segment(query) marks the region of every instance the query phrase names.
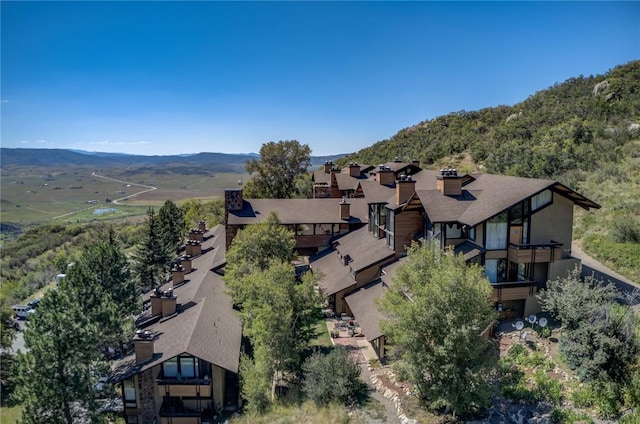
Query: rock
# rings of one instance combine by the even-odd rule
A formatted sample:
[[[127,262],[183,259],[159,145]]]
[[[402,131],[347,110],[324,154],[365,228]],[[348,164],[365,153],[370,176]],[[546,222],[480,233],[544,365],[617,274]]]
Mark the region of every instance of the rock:
[[[510,115],[506,118],[506,122],[509,122],[513,120],[517,119],[522,116],[522,112],[518,112],[520,113],[515,113]]]
[[[605,80],[595,85],[593,89],[593,95],[597,95],[599,94],[608,88],[609,84],[607,80]]]
[[[630,133],[640,132],[640,124],[634,123],[632,123],[627,126],[627,131]]]

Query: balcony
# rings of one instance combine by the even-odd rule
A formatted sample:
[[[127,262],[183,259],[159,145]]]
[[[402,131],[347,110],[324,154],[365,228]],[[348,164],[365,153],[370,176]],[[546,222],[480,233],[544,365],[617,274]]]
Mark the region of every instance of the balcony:
[[[491,299],[494,301],[521,300],[533,295],[537,292],[537,283],[530,281],[522,281],[520,282],[512,282],[491,284],[493,290]]]
[[[212,400],[198,399],[185,399],[178,397],[164,397],[160,410],[161,422],[171,424],[187,424],[191,423],[198,424],[212,422],[215,417],[215,412],[212,408]]]
[[[158,395],[163,396],[186,397],[201,397],[210,398],[212,393],[212,383],[210,379],[186,378],[177,379],[173,378],[159,378],[157,381]]]
[[[550,242],[551,243],[539,244],[523,244],[509,243],[508,252],[508,260],[514,263],[547,263],[562,259],[563,255],[562,243]]]

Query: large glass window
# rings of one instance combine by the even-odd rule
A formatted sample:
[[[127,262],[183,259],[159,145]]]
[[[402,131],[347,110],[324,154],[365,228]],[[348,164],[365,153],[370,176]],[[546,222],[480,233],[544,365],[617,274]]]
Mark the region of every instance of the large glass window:
[[[188,355],[180,355],[182,356],[175,357],[168,360],[163,363],[163,373],[165,378],[196,378],[200,377],[199,362],[198,358]]]
[[[505,281],[506,275],[506,259],[485,259],[485,274],[488,280],[492,283],[496,283],[500,282]]]
[[[507,216],[506,212],[504,212],[488,220],[486,226],[486,249],[491,250],[499,250],[506,249],[507,245],[507,231],[508,227],[507,222]]]
[[[534,211],[541,208],[547,204],[551,203],[552,199],[552,193],[550,190],[546,190],[536,195],[531,198],[531,210]]]

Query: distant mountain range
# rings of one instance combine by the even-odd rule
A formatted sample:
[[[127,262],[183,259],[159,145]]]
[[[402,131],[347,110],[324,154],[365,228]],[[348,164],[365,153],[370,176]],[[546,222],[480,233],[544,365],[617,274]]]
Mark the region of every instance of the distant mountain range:
[[[13,166],[42,166],[46,167],[65,166],[90,166],[100,168],[131,166],[145,167],[160,166],[194,166],[203,167],[210,171],[223,172],[243,172],[246,160],[259,157],[257,153],[236,154],[214,153],[204,152],[195,154],[169,155],[164,156],[156,155],[152,156],[117,153],[91,152],[78,150],[58,149],[0,148],[1,168]],[[313,168],[317,167],[328,161],[334,161],[348,154],[340,154],[327,156],[311,156],[311,163]]]

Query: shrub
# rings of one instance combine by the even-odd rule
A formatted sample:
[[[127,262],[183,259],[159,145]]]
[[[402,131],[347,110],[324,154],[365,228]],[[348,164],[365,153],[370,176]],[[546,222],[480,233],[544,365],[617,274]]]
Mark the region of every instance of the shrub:
[[[596,398],[594,392],[590,386],[585,386],[578,389],[571,393],[571,399],[575,404],[577,406],[583,408],[587,408],[593,406],[595,402]]]
[[[366,390],[366,385],[360,378],[360,367],[350,359],[345,349],[341,347],[337,347],[327,354],[316,352],[305,361],[303,365],[304,378],[303,383],[303,391],[307,397],[319,405],[326,405],[334,401],[344,404],[354,403]]]
[[[562,399],[562,386],[560,382],[551,378],[545,373],[542,371],[537,371],[534,375],[534,380],[536,384],[536,398],[539,400],[545,400],[551,403],[558,404]]]
[[[620,216],[615,219],[613,223],[613,229],[612,234],[615,241],[619,243],[624,243],[628,242],[633,243],[640,243],[640,220],[630,215],[623,216]]]
[[[564,408],[560,407],[554,407],[551,412],[551,418],[552,422],[562,424],[571,424],[577,422],[585,422],[583,423],[593,424],[593,420],[587,413],[579,412]]]

